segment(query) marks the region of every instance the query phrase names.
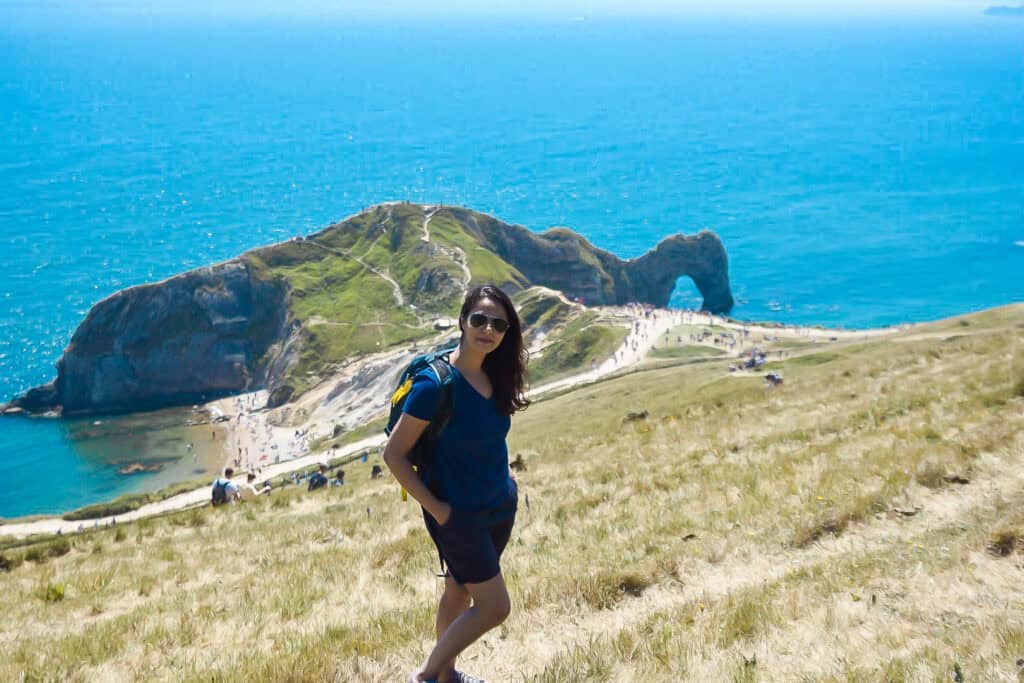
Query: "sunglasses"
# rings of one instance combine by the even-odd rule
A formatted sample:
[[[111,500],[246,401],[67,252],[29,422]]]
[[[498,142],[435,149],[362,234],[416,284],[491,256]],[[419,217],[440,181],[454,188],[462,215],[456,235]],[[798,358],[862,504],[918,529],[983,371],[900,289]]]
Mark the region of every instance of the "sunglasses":
[[[501,334],[505,333],[509,327],[509,322],[503,318],[490,317],[482,313],[476,312],[469,314],[468,319],[469,325],[474,328],[481,328],[489,323],[492,328],[496,333]]]

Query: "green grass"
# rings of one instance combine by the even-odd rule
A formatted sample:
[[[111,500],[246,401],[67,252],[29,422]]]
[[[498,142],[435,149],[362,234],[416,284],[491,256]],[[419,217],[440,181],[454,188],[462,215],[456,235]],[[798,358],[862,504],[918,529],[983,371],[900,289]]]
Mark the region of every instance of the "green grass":
[[[528,282],[521,272],[481,245],[449,211],[441,210],[434,215],[430,224],[431,239],[450,247],[457,247],[463,250],[467,264],[472,274],[471,286],[482,284],[493,283],[503,288],[517,290]]]
[[[522,325],[524,329],[545,330],[566,323],[574,314],[573,306],[565,301],[559,296],[541,288],[530,288],[514,295],[513,300]]]
[[[387,417],[383,416],[354,429],[350,431],[344,432],[337,437],[329,438],[316,442],[311,446],[313,451],[325,451],[334,448],[339,448],[348,444],[357,442],[370,437],[380,435],[384,433],[384,429],[387,423]]]
[[[327,377],[342,361],[433,336],[432,318],[452,315],[461,302],[463,271],[456,248],[461,249],[471,273],[471,284],[494,282],[517,289],[528,283],[521,273],[482,246],[450,212],[441,209],[430,221],[431,244],[422,243],[424,211],[419,205],[380,206],[302,240],[256,250],[243,256],[259,279],[283,282],[288,290],[289,312],[301,327],[298,336],[298,361],[278,383],[292,387],[294,397],[301,395]],[[397,283],[403,300],[400,306],[393,285],[386,277]]]
[[[657,359],[692,359],[696,358],[720,356],[724,354],[723,350],[713,347],[698,345],[684,345],[680,346],[658,346],[651,352],[650,357]]]
[[[530,362],[529,371],[531,383],[535,385],[557,379],[581,370],[589,370],[591,362],[602,363],[622,344],[629,331],[623,326],[602,323],[596,314],[584,313],[571,321],[549,337],[541,355]]]
[[[822,352],[820,353],[815,353],[799,355],[780,361],[774,361],[768,364],[769,369],[785,369],[799,367],[804,367],[824,364],[844,360],[848,357],[844,354],[831,352]]]
[[[93,519],[122,514],[135,510],[147,504],[157,502],[203,486],[209,484],[209,478],[197,478],[191,480],[175,483],[149,493],[125,494],[110,501],[90,505],[65,513],[62,518],[69,521],[76,521]]]

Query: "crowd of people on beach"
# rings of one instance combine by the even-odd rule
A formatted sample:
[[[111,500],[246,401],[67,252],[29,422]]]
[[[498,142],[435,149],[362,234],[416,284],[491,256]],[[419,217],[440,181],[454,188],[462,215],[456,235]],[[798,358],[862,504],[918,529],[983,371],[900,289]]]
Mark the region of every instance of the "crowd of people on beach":
[[[263,392],[256,393],[234,398],[235,415],[230,448],[232,449],[232,463],[235,469],[253,470],[271,464],[275,464],[305,456],[310,453],[312,438],[309,428],[296,429],[289,432],[288,428],[275,427],[270,423],[262,406],[265,397],[260,396]]]

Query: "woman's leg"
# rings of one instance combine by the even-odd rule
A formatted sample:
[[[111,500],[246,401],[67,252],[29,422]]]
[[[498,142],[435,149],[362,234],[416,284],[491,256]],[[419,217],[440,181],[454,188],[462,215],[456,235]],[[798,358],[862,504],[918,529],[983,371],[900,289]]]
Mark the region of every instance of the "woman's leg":
[[[436,622],[436,634],[439,641],[450,625],[466,610],[470,607],[471,596],[465,587],[458,583],[450,576],[446,576],[444,591],[440,599]],[[439,681],[447,682],[453,674],[455,669],[455,660],[453,658],[443,664],[438,675]]]
[[[452,661],[466,648],[486,632],[499,625],[507,618],[511,609],[510,599],[501,573],[493,578],[480,584],[465,584],[465,588],[472,598],[472,606],[462,612],[449,626],[444,632],[420,673],[420,679],[433,679],[439,676],[447,662]]]

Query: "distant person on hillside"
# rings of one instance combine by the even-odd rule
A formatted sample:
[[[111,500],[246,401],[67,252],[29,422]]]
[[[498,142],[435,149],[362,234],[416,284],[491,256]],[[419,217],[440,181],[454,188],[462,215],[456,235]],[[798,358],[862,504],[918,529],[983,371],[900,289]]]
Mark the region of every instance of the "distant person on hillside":
[[[230,467],[224,470],[224,476],[215,480],[212,486],[211,499],[213,505],[218,506],[223,504],[240,500],[240,493],[237,485],[230,480],[234,474],[234,470]]]
[[[312,491],[317,489],[326,487],[328,484],[328,480],[326,475],[328,468],[327,463],[319,463],[319,470],[311,475],[308,480],[308,491]]]
[[[330,481],[330,486],[333,487],[340,486],[344,485],[344,481],[345,473],[343,469],[339,467],[335,473],[335,478]]]
[[[409,462],[409,452],[442,407],[443,390],[438,379],[430,368],[416,376],[384,451],[384,461],[405,490],[421,505],[426,527],[438,551],[445,580],[436,620],[437,643],[425,663],[408,677],[408,683],[435,681],[443,683],[475,680],[455,670],[455,658],[482,635],[501,624],[508,616],[511,606],[499,561],[512,533],[519,494],[509,466],[506,438],[512,414],[530,404],[524,395],[527,353],[524,347],[519,318],[508,295],[494,286],[480,286],[468,293],[459,315],[460,343],[448,358],[452,374],[451,413],[431,450],[430,464],[422,480]]]
[[[267,486],[264,486],[258,489],[255,487],[256,475],[253,471],[247,474],[247,481],[239,487],[240,499],[243,500],[250,500],[259,495],[269,492],[271,487]]]

